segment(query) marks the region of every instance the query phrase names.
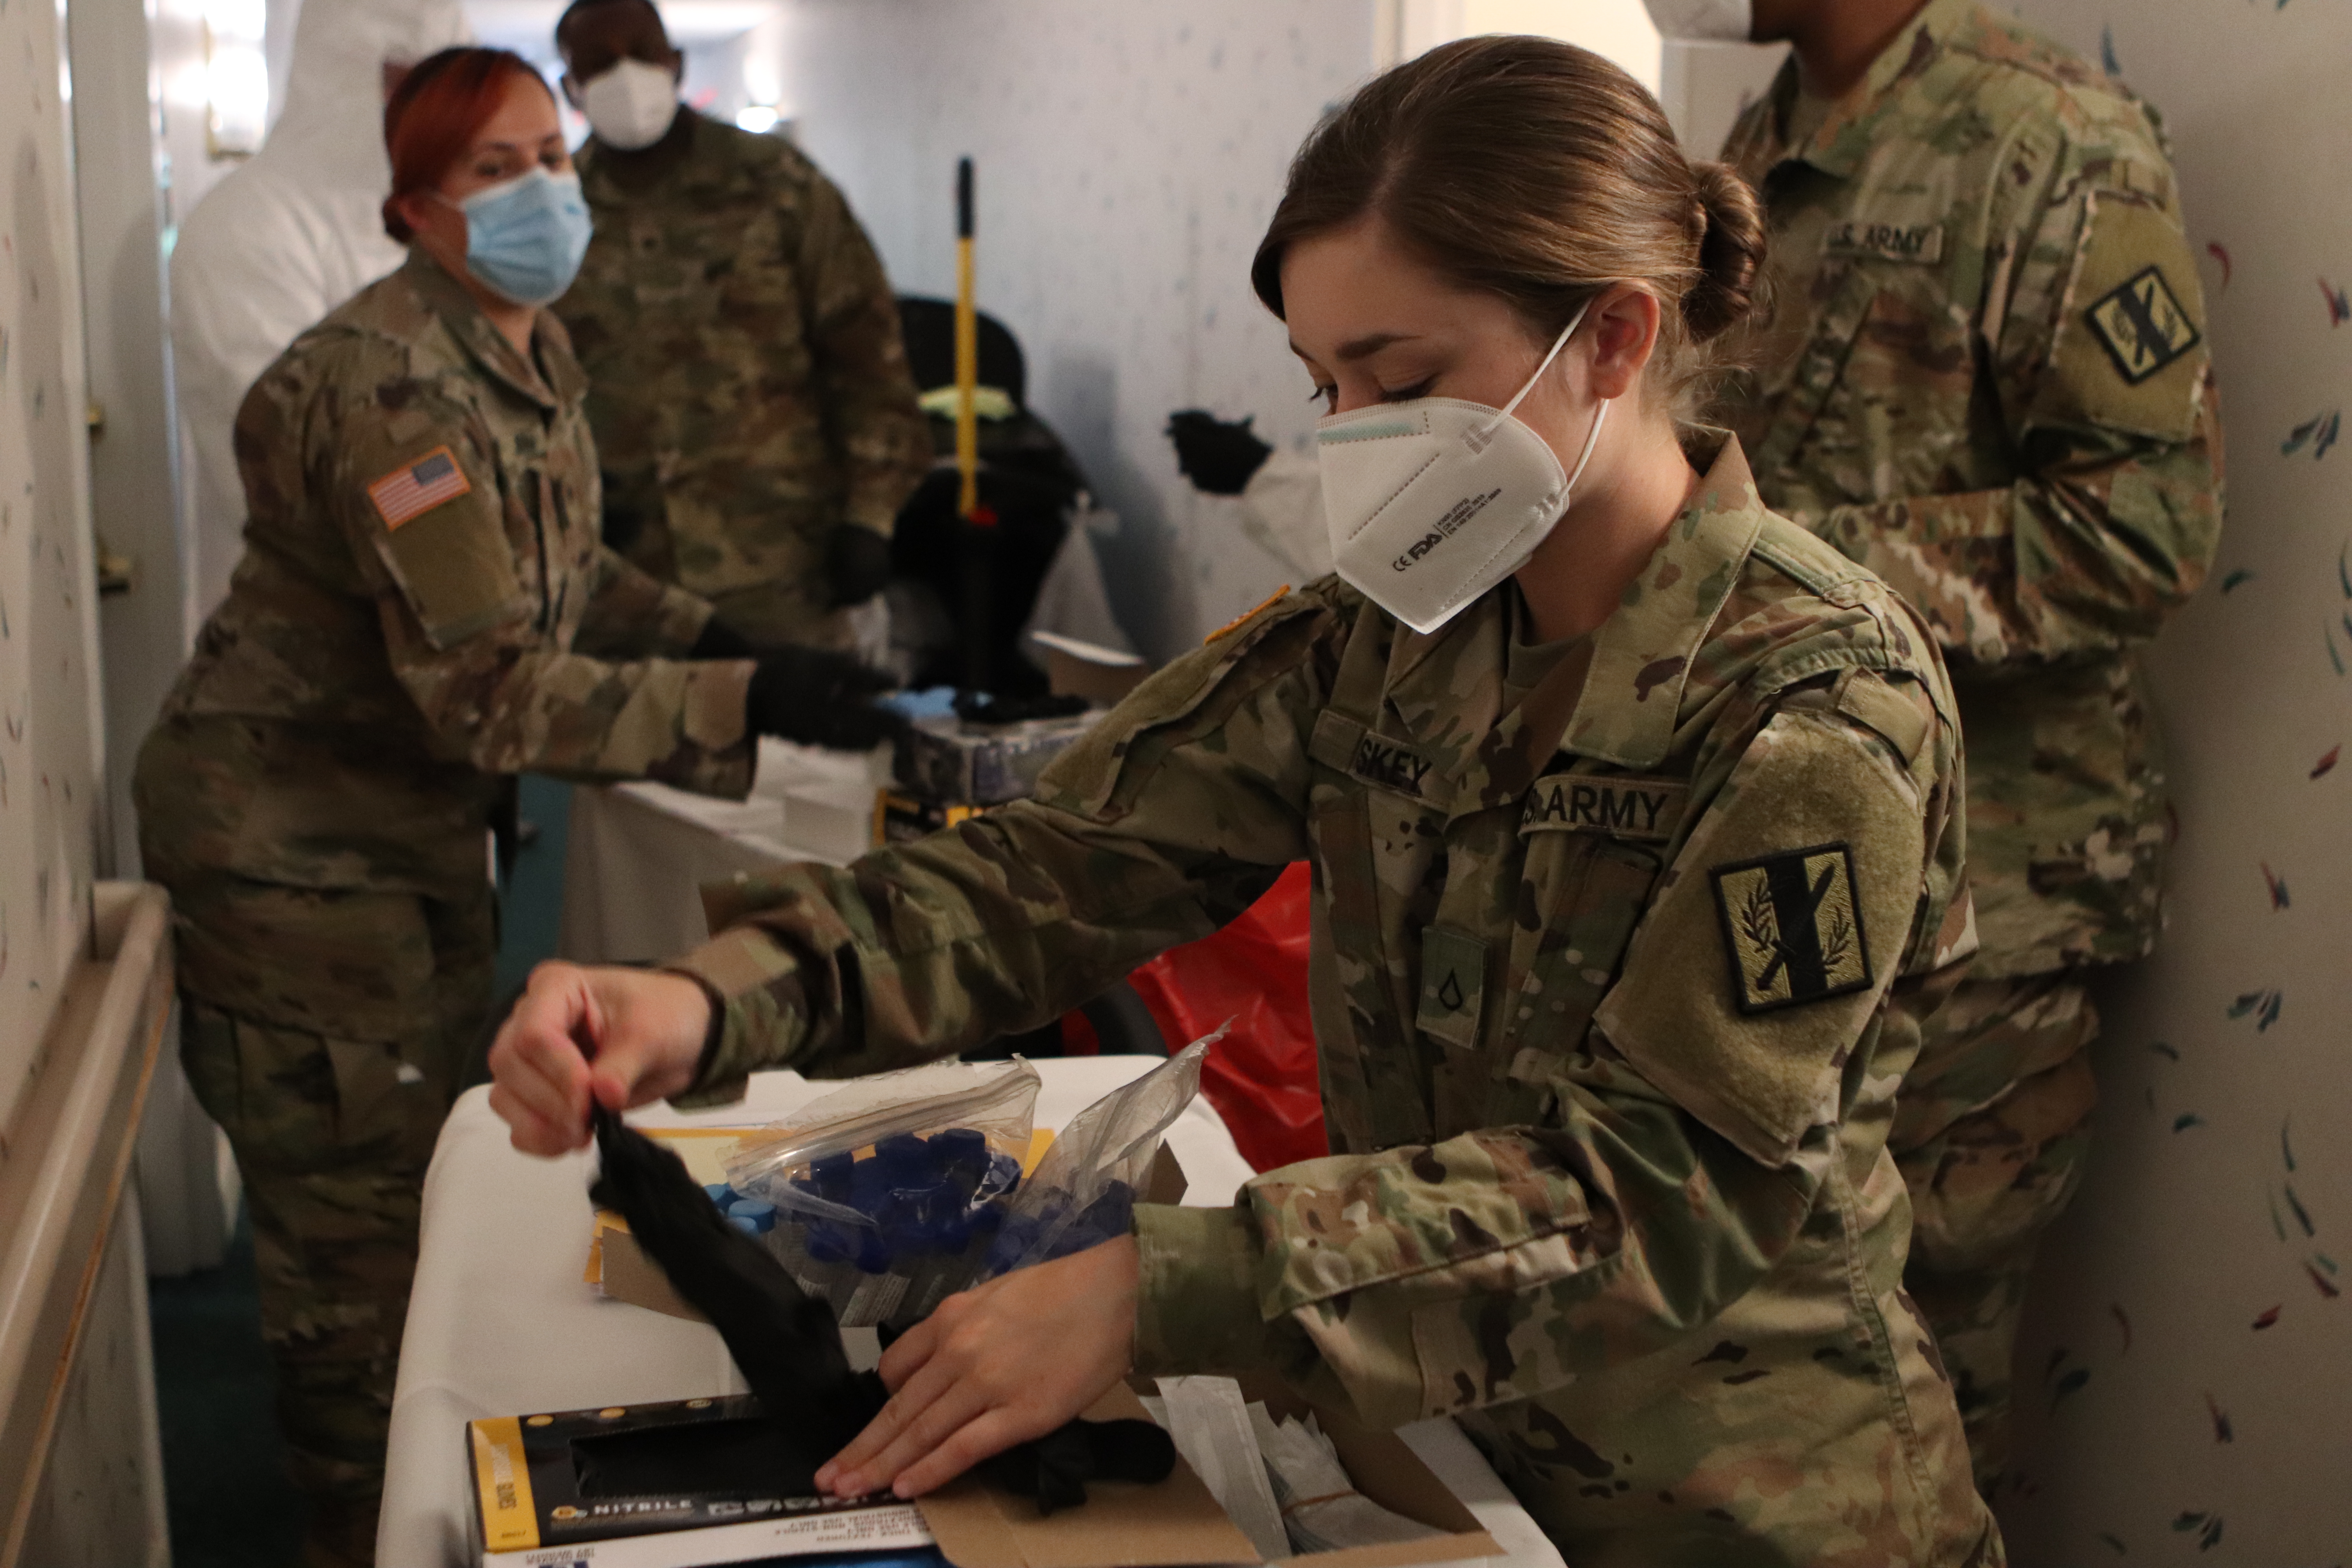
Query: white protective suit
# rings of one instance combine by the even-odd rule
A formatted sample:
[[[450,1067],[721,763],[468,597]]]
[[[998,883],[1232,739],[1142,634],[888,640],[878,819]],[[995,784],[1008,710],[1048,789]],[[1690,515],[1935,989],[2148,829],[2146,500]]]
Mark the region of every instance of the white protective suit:
[[[299,333],[365,286],[401,265],[405,248],[384,233],[380,209],[392,180],[382,135],[384,64],[412,64],[446,47],[472,41],[459,0],[304,0],[297,23],[285,107],[259,153],[215,184],[181,224],[170,267],[171,318],[177,403],[187,455],[194,613],[200,621],[222,600],[241,552],[246,504],[231,444],[234,417],[247,388]]]
[[[1333,558],[1323,504],[1319,467],[1315,457],[1278,447],[1269,454],[1237,497],[1202,497],[1212,514],[1230,514],[1231,522],[1296,574],[1294,585],[1303,585],[1333,571]]]

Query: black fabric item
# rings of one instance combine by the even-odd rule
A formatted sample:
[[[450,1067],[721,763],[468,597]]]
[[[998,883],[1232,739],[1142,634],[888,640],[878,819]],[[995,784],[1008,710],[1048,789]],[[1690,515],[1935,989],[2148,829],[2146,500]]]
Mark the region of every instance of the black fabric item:
[[[906,726],[902,717],[876,706],[871,699],[894,688],[893,679],[844,654],[820,649],[796,647],[781,649],[761,658],[747,691],[746,723],[754,732],[815,746],[859,752],[899,735]]]
[[[834,606],[837,608],[864,603],[887,585],[891,575],[891,549],[889,540],[869,529],[851,523],[835,529],[828,544],[828,572],[832,585]]]
[[[598,1104],[591,1109],[602,1167],[591,1200],[623,1215],[637,1245],[665,1273],[680,1296],[711,1321],[774,1426],[772,1432],[742,1430],[743,1423],[721,1423],[669,1436],[644,1433],[634,1445],[590,1454],[586,1442],[573,1445],[584,1480],[625,1493],[649,1473],[666,1478],[662,1489],[708,1489],[720,1483],[683,1478],[733,1475],[748,1465],[813,1491],[813,1471],[847,1445],[881,1409],[888,1395],[877,1374],[850,1369],[830,1304],[803,1291],[772,1252],[729,1225],[676,1154],[628,1127]],[[1149,1421],[1077,1422],[1003,1452],[982,1467],[988,1479],[1017,1495],[1035,1497],[1043,1514],[1085,1503],[1088,1480],[1160,1481],[1172,1472],[1175,1452],[1168,1434]]]
[[[1042,1516],[1085,1504],[1087,1482],[1103,1480],[1150,1483],[1165,1480],[1172,1471],[1176,1449],[1168,1433],[1152,1422],[1129,1419],[1100,1422],[1076,1420],[1040,1439],[1013,1447],[983,1463],[981,1470],[990,1481],[1016,1495],[1035,1497]]]
[[[953,698],[953,710],[961,720],[979,725],[1006,725],[1036,719],[1068,717],[1087,710],[1087,699],[1072,694],[1045,694],[1015,698],[963,689]]]
[[[750,640],[726,625],[715,614],[705,625],[687,656],[690,660],[717,660],[751,659],[758,657],[758,650]]]
[[[818,1464],[847,1445],[880,1408],[885,1397],[878,1378],[850,1369],[829,1302],[805,1294],[772,1252],[729,1225],[676,1154],[624,1125],[619,1117],[597,1105],[593,1112],[602,1169],[591,1199],[623,1215],[638,1247],[660,1267],[680,1296],[710,1320],[761,1405]]]
[[[1227,496],[1239,495],[1271,453],[1273,447],[1252,432],[1253,416],[1235,421],[1220,421],[1208,412],[1195,409],[1171,413],[1166,433],[1174,446],[1180,470],[1203,493]]]

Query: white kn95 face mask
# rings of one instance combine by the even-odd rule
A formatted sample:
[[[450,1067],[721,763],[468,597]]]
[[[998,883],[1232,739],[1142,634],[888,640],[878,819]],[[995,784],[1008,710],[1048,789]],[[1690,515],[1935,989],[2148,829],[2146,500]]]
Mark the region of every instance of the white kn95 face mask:
[[[668,132],[678,110],[677,83],[667,69],[634,58],[624,58],[579,88],[581,109],[599,141],[625,153],[649,147]]]
[[[1589,300],[1557,339],[1535,373],[1503,409],[1451,398],[1427,397],[1375,405],[1325,418],[1318,425],[1318,451],[1327,522],[1338,575],[1416,632],[1430,634],[1525,563],[1558,521],[1593,452],[1609,404],[1600,403],[1573,473],[1564,474],[1558,458],[1539,435],[1512,416],[1576,331],[1590,306]]]
[[[1752,0],[1645,0],[1646,7],[1656,30],[1666,39],[1688,41],[1750,42],[1752,36]]]

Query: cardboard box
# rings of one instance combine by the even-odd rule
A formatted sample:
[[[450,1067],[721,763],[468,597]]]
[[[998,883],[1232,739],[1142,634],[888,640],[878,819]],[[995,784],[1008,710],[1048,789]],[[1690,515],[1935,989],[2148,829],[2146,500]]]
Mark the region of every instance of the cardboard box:
[[[474,1420],[467,1423],[470,1489],[474,1504],[474,1561],[485,1568],[700,1568],[709,1564],[887,1550],[926,1558],[933,1538],[917,1509],[887,1496],[846,1503],[813,1496],[809,1477],[824,1456],[806,1452],[745,1395]]]
[[[954,1568],[1171,1568],[1257,1563],[1257,1553],[1196,1475],[1180,1458],[1174,1476],[1157,1485],[1090,1482],[1086,1508],[1041,1518],[1033,1500],[1002,1493],[970,1476],[919,1502],[924,1522]],[[1312,1407],[1358,1489],[1373,1502],[1444,1532],[1435,1539],[1283,1558],[1297,1568],[1409,1568],[1504,1554],[1469,1510],[1394,1433],[1369,1429],[1346,1411]],[[588,1275],[610,1297],[698,1321],[701,1316],[679,1300],[660,1270],[637,1247],[618,1215],[600,1211]],[[719,1181],[733,1140],[763,1128],[646,1129],[680,1152],[698,1180]],[[1245,1398],[1265,1403],[1275,1418],[1304,1417],[1311,1408],[1271,1376],[1241,1379]],[[1145,1189],[1145,1202],[1175,1203],[1186,1189],[1181,1165],[1163,1144]],[[1149,1418],[1133,1389],[1114,1388],[1087,1414],[1094,1419]],[[1026,1163],[1033,1171],[1051,1136],[1042,1131]]]
[[[1081,1509],[1040,1518],[1033,1500],[1003,1494],[968,1476],[918,1503],[941,1552],[958,1568],[1157,1568],[1259,1562],[1256,1552],[1181,1458],[1170,1480],[1153,1485],[1088,1483],[1088,1503]],[[1318,1409],[1315,1414],[1359,1489],[1374,1502],[1444,1533],[1422,1541],[1290,1557],[1279,1562],[1297,1568],[1402,1568],[1504,1555],[1501,1546],[1396,1434],[1369,1430],[1344,1413]],[[1243,1379],[1246,1397],[1264,1401],[1276,1417],[1306,1415],[1308,1407],[1272,1379]],[[1117,1387],[1087,1414],[1091,1419],[1149,1418],[1133,1391]]]
[[[951,716],[917,721],[896,752],[894,776],[901,789],[926,801],[943,804],[990,805],[1028,796],[1045,765],[1087,731],[1099,715],[1089,712],[1062,718],[1034,720],[1008,725],[971,726]]]

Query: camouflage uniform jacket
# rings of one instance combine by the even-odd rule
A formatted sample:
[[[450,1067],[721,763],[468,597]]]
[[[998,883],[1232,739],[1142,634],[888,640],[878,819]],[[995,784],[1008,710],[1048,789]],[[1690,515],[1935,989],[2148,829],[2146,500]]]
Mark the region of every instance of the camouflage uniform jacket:
[[[229,596],[205,625],[142,755],[142,840],[165,867],[225,870],[264,882],[448,895],[483,884],[485,828],[507,773],[529,769],[589,779],[649,777],[708,793],[742,795],[754,763],[743,715],[751,663],[677,661],[698,633],[709,607],[626,564],[599,542],[596,456],[581,407],[583,382],[559,322],[541,312],[529,366],[439,265],[415,250],[403,268],[356,295],[291,344],[246,396],[235,432],[251,516]]]
[[[1145,683],[1046,773],[1037,796],[838,871],[805,866],[708,891],[716,939],[680,964],[730,1000],[701,1089],[768,1063],[856,1073],[962,1047],[1083,1001],[1146,956],[1231,920],[1294,858],[1315,864],[1311,985],[1332,1156],[1262,1174],[1228,1208],[1143,1208],[1137,1362],[1147,1372],[1276,1369],[1306,1393],[1386,1425],[1459,1414],[1570,1562],[1951,1563],[1999,1560],[1998,1534],[1973,1489],[1952,1396],[1900,1284],[1910,1210],[1884,1138],[1923,1005],[1955,976],[1968,944],[1958,745],[1942,666],[1918,622],[1869,574],[1761,508],[1736,446],[1727,447],[1609,622],[1505,712],[1506,651],[1521,603],[1506,585],[1432,637],[1413,636],[1330,577],[1274,604]]]
[[[2160,751],[2131,652],[2201,583],[2215,551],[2221,515],[2221,447],[2199,278],[2182,227],[2174,178],[2152,114],[2124,89],[2052,44],[1967,0],[1932,0],[1801,147],[1783,144],[1799,89],[1793,62],[1734,130],[1724,155],[1759,187],[1769,207],[1787,353],[1727,420],[1745,440],[1765,500],[1873,569],[1923,613],[1949,658],[1970,758],[1970,877],[1984,949],[1974,973],[1988,979],[2138,956],[2153,942],[2167,826]]]
[[[568,328],[590,384],[588,405],[620,529],[613,537],[635,563],[716,603],[730,625],[764,641],[838,642],[813,630],[832,615],[824,548],[834,528],[855,525],[888,536],[898,510],[931,463],[931,442],[907,363],[895,298],[871,246],[838,190],[787,141],[743,132],[682,110],[691,131],[684,150],[639,174],[590,143],[579,168],[596,228],[577,281],[554,308]]]

